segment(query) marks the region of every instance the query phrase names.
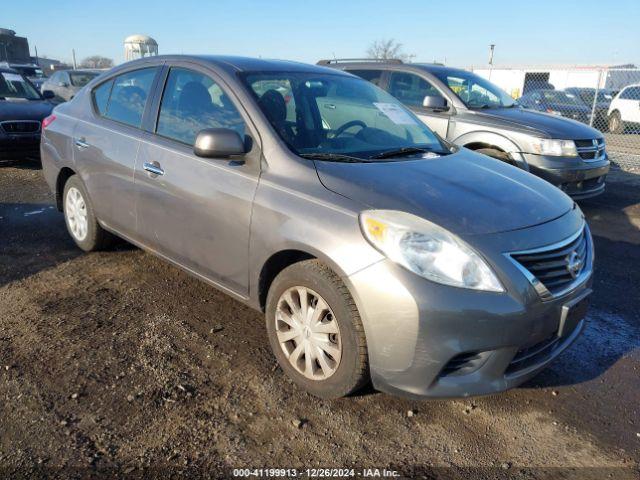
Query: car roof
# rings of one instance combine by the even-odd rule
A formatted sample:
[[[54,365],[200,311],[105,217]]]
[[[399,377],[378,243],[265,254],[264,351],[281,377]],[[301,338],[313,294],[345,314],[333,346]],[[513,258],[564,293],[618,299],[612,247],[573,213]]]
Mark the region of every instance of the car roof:
[[[459,68],[450,67],[443,65],[438,64],[418,63],[410,64],[434,74],[441,73],[451,73],[464,75],[468,75],[475,72]]]
[[[473,72],[459,68],[450,67],[436,63],[408,63],[392,59],[388,61],[372,59],[358,59],[352,60],[346,59],[344,60],[322,60],[317,63],[320,65],[329,65],[335,68],[342,68],[355,69],[364,67],[368,69],[382,69],[398,71],[399,70],[420,70],[429,72],[435,74],[442,72],[451,73],[468,74]]]
[[[58,72],[77,73],[99,73],[103,71],[99,69],[84,68],[82,69],[76,69],[62,70],[58,70]]]
[[[138,62],[147,64],[150,59],[161,61],[193,61],[210,64],[215,66],[230,73],[261,71],[262,72],[279,72],[286,71],[288,72],[325,73],[349,75],[346,73],[341,73],[329,68],[293,61],[286,60],[266,59],[237,56],[213,55],[163,55],[154,57],[146,57],[123,65],[134,65]]]

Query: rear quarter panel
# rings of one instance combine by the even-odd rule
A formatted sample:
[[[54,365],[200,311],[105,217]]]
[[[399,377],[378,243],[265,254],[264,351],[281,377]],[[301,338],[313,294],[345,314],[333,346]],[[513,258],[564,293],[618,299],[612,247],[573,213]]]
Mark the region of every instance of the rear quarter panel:
[[[59,172],[62,168],[67,167],[75,171],[73,144],[73,133],[77,123],[76,118],[69,114],[69,105],[63,104],[58,106],[52,111],[56,118],[42,133],[40,146],[43,174],[52,192],[56,193],[56,183]]]

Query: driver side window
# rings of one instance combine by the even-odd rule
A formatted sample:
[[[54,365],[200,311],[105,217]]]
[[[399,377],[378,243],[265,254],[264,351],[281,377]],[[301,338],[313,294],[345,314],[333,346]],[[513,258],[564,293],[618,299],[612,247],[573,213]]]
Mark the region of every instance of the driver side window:
[[[427,81],[421,77],[412,73],[402,72],[392,72],[390,78],[388,92],[404,104],[413,107],[422,107],[425,96],[431,96],[442,97],[439,91]]]
[[[168,76],[161,103],[156,133],[160,135],[188,145],[193,145],[198,132],[207,128],[227,128],[235,130],[244,138],[245,130],[245,124],[239,112],[217,83],[207,76],[201,73],[181,68],[172,68]]]

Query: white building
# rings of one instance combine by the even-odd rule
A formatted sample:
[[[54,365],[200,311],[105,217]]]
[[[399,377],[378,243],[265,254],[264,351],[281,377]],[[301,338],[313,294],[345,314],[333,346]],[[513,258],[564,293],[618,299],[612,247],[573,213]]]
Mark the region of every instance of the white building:
[[[158,55],[158,44],[154,39],[148,36],[136,34],[137,35],[132,35],[126,38],[124,42],[125,60],[128,61],[149,56],[153,56]]]
[[[529,90],[544,88],[547,83],[557,90],[573,87],[601,88],[619,89],[626,85],[640,81],[640,69],[632,65],[621,65],[617,66],[607,65],[570,66],[556,65],[552,66],[539,66],[487,67],[471,67],[472,71],[498,85],[514,98],[518,98]]]

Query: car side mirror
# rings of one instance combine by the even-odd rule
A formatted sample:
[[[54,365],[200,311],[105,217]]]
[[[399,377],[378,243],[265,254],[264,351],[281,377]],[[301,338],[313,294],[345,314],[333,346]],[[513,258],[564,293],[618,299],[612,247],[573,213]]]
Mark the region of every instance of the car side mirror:
[[[195,155],[205,158],[224,158],[232,156],[240,156],[246,153],[245,145],[239,133],[234,130],[226,128],[210,128],[199,131],[196,137],[194,145],[194,151]]]
[[[53,91],[49,90],[44,90],[42,93],[43,98],[49,100],[47,99],[51,99],[55,98],[55,94]]]
[[[444,111],[449,109],[446,99],[440,96],[426,95],[423,100],[423,107],[434,110]]]

